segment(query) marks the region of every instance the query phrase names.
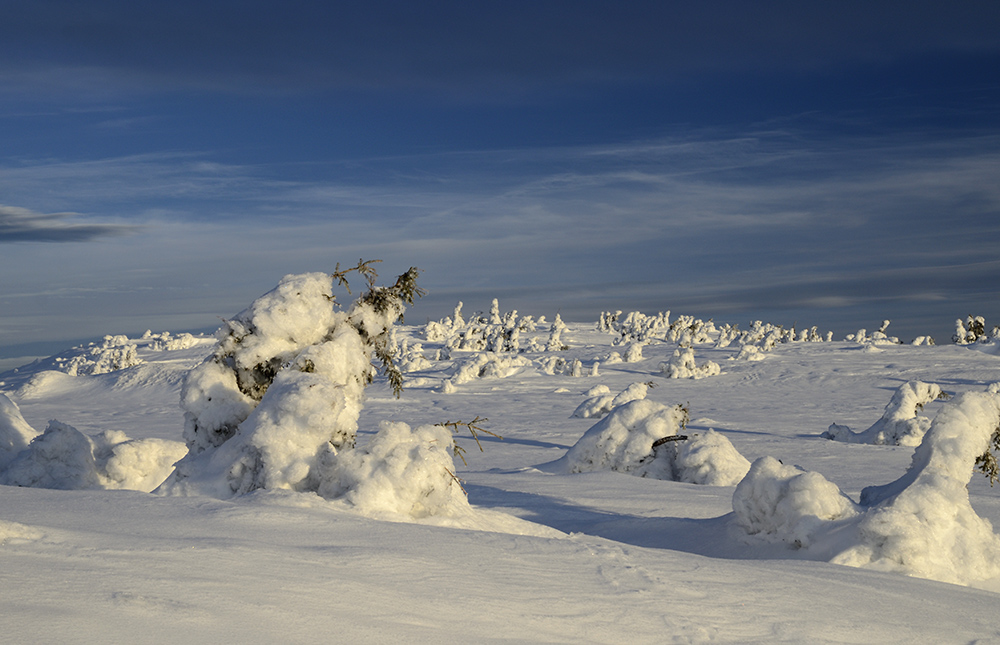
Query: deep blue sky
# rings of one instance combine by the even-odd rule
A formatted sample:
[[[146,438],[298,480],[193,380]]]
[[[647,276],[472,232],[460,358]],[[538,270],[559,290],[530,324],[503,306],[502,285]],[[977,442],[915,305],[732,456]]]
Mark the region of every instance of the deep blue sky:
[[[331,270],[335,263],[380,257],[386,279],[416,264],[430,295],[411,311],[410,322],[441,318],[461,299],[471,313],[498,297],[504,309],[592,322],[604,309],[670,311],[745,325],[754,318],[845,333],[890,319],[898,336],[931,334],[946,342],[956,317],[977,313],[1000,325],[1000,2],[363,2],[0,2],[0,357],[55,351],[61,343],[107,334],[211,328],[291,272]]]

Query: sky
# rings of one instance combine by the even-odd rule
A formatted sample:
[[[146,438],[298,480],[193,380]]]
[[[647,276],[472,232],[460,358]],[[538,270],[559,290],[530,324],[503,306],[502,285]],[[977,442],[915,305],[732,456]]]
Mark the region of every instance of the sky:
[[[461,300],[466,314],[491,307],[577,321],[596,321],[602,310],[668,311],[747,326],[753,320],[833,331],[837,337],[892,320],[889,330],[905,340],[927,334],[948,343],[956,318],[982,314],[990,327],[1000,319],[1000,3],[984,2],[532,2],[188,2],[0,0],[0,360],[48,353],[107,334],[210,330],[274,286],[282,276],[375,259],[385,281],[415,265],[427,294],[408,314],[410,324],[442,318]]]

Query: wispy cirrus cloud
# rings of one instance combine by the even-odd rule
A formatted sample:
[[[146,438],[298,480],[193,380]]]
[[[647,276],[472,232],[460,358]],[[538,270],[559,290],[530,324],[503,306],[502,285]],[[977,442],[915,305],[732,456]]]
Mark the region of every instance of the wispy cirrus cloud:
[[[25,242],[53,242],[57,243],[84,242],[107,237],[124,235],[136,232],[140,227],[129,224],[119,224],[88,222],[75,213],[40,213],[24,208],[4,205],[0,205],[0,243]]]
[[[399,156],[317,164],[239,164],[215,162],[211,153],[148,155],[80,162],[24,163],[0,172],[0,192],[12,191],[23,204],[35,193],[49,200],[36,210],[100,212],[115,218],[102,239],[101,255],[83,246],[0,256],[0,273],[30,272],[30,283],[16,291],[66,299],[70,292],[52,294],[51,283],[70,290],[108,284],[112,290],[70,304],[119,311],[127,306],[187,311],[195,301],[205,326],[231,312],[287,272],[320,269],[346,258],[382,258],[386,267],[420,266],[430,293],[415,316],[440,317],[462,299],[470,308],[485,307],[493,297],[509,298],[509,307],[585,320],[604,308],[663,310],[745,319],[753,311],[804,311],[786,321],[821,323],[843,308],[841,319],[895,317],[893,311],[920,312],[924,319],[951,320],[997,298],[991,282],[1000,235],[1000,167],[996,134],[922,141],[910,136],[825,139],[787,131],[760,133],[708,133],[699,138],[640,140],[605,146],[564,146]],[[5,219],[33,230],[91,223],[82,217],[6,208]],[[117,222],[134,222],[146,227],[126,240],[111,238]],[[60,266],[86,266],[86,276],[54,272]],[[29,298],[17,298],[18,311],[29,312]]]

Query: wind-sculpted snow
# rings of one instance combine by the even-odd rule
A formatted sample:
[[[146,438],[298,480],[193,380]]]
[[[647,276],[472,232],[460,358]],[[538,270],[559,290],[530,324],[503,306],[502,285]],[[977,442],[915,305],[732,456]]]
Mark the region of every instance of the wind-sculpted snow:
[[[938,385],[916,381],[909,381],[898,388],[887,405],[883,416],[865,431],[857,433],[852,432],[848,426],[833,424],[820,436],[829,439],[851,443],[860,443],[882,445],[918,446],[931,423],[931,419],[917,414],[925,405],[937,399],[947,398]]]
[[[766,457],[755,462],[749,475],[738,486],[732,502],[739,523],[749,534],[785,542],[796,548],[808,549],[816,541],[824,544],[817,554],[839,564],[898,572],[960,584],[1000,576],[1000,536],[994,534],[991,523],[977,515],[969,500],[968,487],[977,458],[989,450],[992,435],[1000,425],[1000,395],[993,391],[984,393],[966,393],[941,408],[914,453],[910,467],[903,476],[890,484],[865,488],[858,506],[819,473],[803,472]]]

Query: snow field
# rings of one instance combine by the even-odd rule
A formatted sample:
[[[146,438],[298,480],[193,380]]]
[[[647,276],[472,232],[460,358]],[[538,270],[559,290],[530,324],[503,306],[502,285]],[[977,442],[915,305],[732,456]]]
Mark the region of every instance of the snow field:
[[[994,413],[987,385],[1000,380],[999,359],[979,347],[894,345],[851,342],[782,341],[762,325],[757,344],[693,344],[697,365],[714,362],[722,373],[701,379],[671,379],[659,369],[677,350],[660,317],[629,362],[607,361],[622,337],[587,325],[563,324],[554,334],[563,350],[547,351],[554,330],[539,322],[516,337],[523,352],[493,352],[497,360],[522,359],[510,369],[482,370],[457,385],[452,378],[488,350],[449,348],[456,324],[431,339],[422,327],[396,327],[396,340],[410,348],[409,388],[396,400],[388,384],[376,378],[355,417],[357,447],[296,466],[302,445],[275,459],[275,480],[293,485],[257,488],[235,498],[229,474],[247,453],[226,441],[201,452],[221,456],[205,471],[214,485],[160,496],[138,492],[4,487],[0,504],[0,555],[11,582],[5,597],[17,611],[0,616],[5,634],[70,642],[99,634],[126,640],[138,633],[162,635],[156,642],[198,642],[221,636],[255,642],[308,642],[334,634],[354,642],[470,640],[489,642],[967,642],[1000,638],[991,612],[999,585],[992,525],[1000,521],[1000,495],[970,466]],[[198,365],[211,346],[172,350],[139,346],[140,365],[105,374],[78,375],[30,370],[0,377],[10,404],[0,422],[37,429],[55,417],[87,430],[78,435],[96,445],[95,435],[183,439],[180,374]],[[846,443],[820,437],[832,422],[865,428],[887,413],[886,402],[908,382],[935,383],[955,400],[928,399],[921,411],[931,422],[919,447]],[[296,380],[317,372],[292,370],[286,395],[263,393],[247,436],[262,436],[272,395],[274,436],[291,427],[313,428],[308,397],[293,405]],[[488,427],[504,439],[481,435],[482,453],[473,439],[434,424],[488,416]],[[725,483],[677,473],[709,471],[727,463],[750,474]],[[451,459],[450,441],[464,447],[468,465]],[[758,347],[761,360],[733,360],[747,347]],[[651,447],[655,441],[679,433],[691,438]],[[500,315],[499,330],[517,325],[518,317]],[[548,369],[555,357],[570,369]],[[914,576],[972,585],[964,588]],[[686,422],[671,411],[689,410]]]

